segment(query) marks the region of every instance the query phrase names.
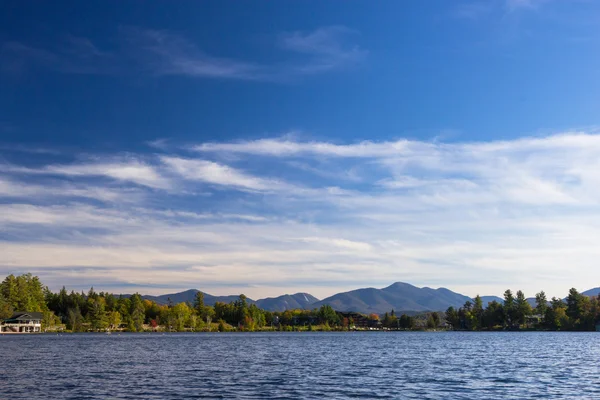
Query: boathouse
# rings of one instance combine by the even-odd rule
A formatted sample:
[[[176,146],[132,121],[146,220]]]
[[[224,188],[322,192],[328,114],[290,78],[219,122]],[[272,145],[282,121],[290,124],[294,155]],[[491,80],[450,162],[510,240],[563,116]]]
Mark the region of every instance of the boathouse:
[[[0,333],[37,333],[41,332],[41,321],[43,318],[42,312],[18,312],[13,314],[10,318],[3,320],[0,324]]]

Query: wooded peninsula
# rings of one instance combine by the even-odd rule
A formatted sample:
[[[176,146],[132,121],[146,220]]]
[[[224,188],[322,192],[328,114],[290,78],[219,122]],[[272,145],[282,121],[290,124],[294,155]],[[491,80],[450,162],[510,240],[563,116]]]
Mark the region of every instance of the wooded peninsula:
[[[536,306],[532,308],[522,291],[505,291],[503,302],[492,301],[485,306],[479,295],[458,309],[451,307],[446,310],[398,315],[393,309],[382,315],[335,311],[329,304],[310,310],[297,309],[278,312],[267,311],[249,303],[243,294],[235,301],[228,303],[217,302],[212,306],[205,305],[203,292],[197,292],[194,302],[162,305],[144,298],[138,293],[126,296],[94,291],[93,287],[87,293],[69,292],[63,287],[58,293],[51,292],[36,276],[25,274],[20,276],[8,275],[0,285],[0,321],[10,318],[15,312],[42,312],[42,331],[49,332],[146,332],[275,331],[419,330],[497,331],[502,330],[594,331],[600,323],[600,296],[590,297],[581,294],[575,289],[571,289],[565,299],[552,298],[548,300],[542,291],[535,296]]]

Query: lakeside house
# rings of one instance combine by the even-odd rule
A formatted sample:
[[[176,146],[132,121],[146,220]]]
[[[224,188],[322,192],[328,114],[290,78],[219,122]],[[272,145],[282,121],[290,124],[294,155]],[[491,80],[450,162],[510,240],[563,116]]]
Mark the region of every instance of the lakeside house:
[[[348,319],[348,321],[353,329],[382,329],[382,323],[378,320],[374,320],[363,314],[355,312],[337,312],[340,317]]]
[[[43,318],[43,314],[40,312],[15,312],[10,318],[3,320],[0,324],[0,333],[37,333],[41,332],[41,322]]]

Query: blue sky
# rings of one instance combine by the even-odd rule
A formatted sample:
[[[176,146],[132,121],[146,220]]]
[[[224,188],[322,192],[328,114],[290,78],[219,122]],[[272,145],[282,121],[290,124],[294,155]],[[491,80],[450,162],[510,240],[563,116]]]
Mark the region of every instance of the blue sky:
[[[321,297],[346,289],[404,281],[423,286],[442,286],[471,295],[500,294],[505,288],[524,289],[529,296],[544,288],[550,295],[564,295],[571,285],[583,290],[600,284],[598,257],[600,139],[597,132],[600,91],[597,23],[600,19],[600,5],[592,1],[528,0],[381,2],[183,2],[172,3],[73,2],[55,3],[3,2],[0,6],[0,226],[0,273],[35,272],[54,289],[63,284],[76,289],[89,287],[120,292],[160,293],[193,287],[215,294],[245,293],[255,298],[305,290]]]

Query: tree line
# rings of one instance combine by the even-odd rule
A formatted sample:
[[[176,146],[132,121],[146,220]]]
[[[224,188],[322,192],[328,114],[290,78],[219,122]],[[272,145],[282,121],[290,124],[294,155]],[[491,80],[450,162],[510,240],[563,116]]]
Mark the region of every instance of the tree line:
[[[137,293],[130,296],[116,295],[105,292],[96,292],[93,287],[87,293],[74,291],[68,292],[64,287],[56,293],[51,292],[38,278],[28,273],[20,276],[8,275],[0,285],[0,320],[8,318],[16,311],[43,312],[44,316],[42,323],[45,328],[62,323],[67,330],[75,332],[117,330],[136,332],[147,330],[184,331],[225,331],[230,330],[251,331],[269,328],[283,330],[292,330],[299,325],[308,330],[318,326],[323,330],[349,328],[348,320],[343,318],[330,306],[326,305],[314,310],[289,310],[282,312],[272,312],[261,309],[254,304],[249,304],[245,295],[240,295],[238,299],[230,303],[218,302],[211,306],[205,304],[203,292],[197,293],[193,303],[170,303],[162,305],[144,298]]]
[[[503,302],[492,301],[488,305],[484,305],[480,296],[476,296],[472,302],[468,301],[460,308],[449,307],[445,313],[446,322],[452,329],[473,331],[488,330],[517,330],[521,329],[557,331],[561,330],[576,331],[594,331],[600,322],[600,294],[596,297],[589,297],[580,293],[573,287],[565,300],[554,297],[549,301],[543,291],[535,295],[535,307],[531,306],[523,292],[519,290],[515,294],[510,290],[505,290]]]
[[[514,295],[509,289],[504,294],[503,303],[494,301],[485,306],[480,296],[456,309],[450,306],[445,313],[429,312],[411,316],[404,314],[399,316],[392,310],[381,317],[377,314],[339,313],[327,304],[312,310],[289,310],[282,312],[273,312],[261,309],[254,304],[250,304],[243,294],[235,301],[228,303],[218,302],[211,306],[205,304],[203,292],[198,292],[193,302],[161,305],[144,298],[138,293],[128,296],[116,295],[105,292],[96,292],[92,287],[87,293],[74,291],[68,292],[64,287],[56,293],[52,292],[35,276],[26,274],[18,276],[9,275],[0,284],[0,320],[8,318],[17,311],[42,312],[43,316],[42,324],[44,328],[60,325],[73,332],[117,330],[136,332],[147,330],[180,331],[225,331],[229,330],[250,331],[270,329],[277,330],[346,330],[358,325],[377,329],[410,330],[434,329],[473,330],[529,329],[544,330],[573,330],[592,331],[600,320],[600,296],[591,298],[571,289],[565,301],[553,297],[549,302],[544,292],[536,294],[536,306],[532,308],[521,290]]]

